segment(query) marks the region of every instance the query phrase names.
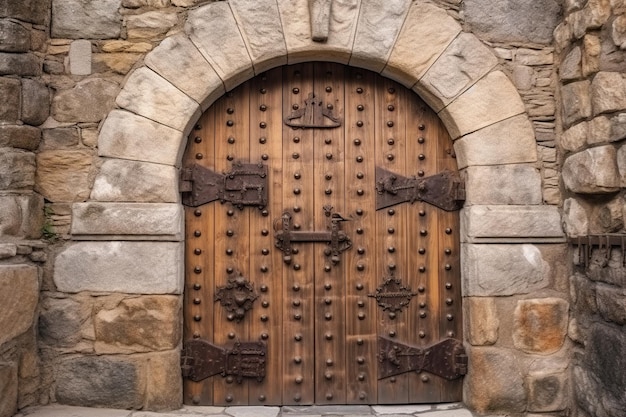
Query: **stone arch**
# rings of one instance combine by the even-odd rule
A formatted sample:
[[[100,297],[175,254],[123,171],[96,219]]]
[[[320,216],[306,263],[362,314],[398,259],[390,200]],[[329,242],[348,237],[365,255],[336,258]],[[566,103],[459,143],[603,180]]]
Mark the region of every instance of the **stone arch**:
[[[144,64],[130,75],[116,100],[118,108],[111,111],[102,126],[99,138],[99,154],[103,159],[89,201],[73,205],[72,238],[86,241],[69,246],[56,258],[55,281],[60,291],[114,291],[132,293],[182,294],[183,288],[183,218],[178,189],[178,169],[187,136],[202,112],[227,91],[269,68],[312,60],[327,60],[375,71],[416,91],[439,115],[454,140],[459,167],[467,177],[467,203],[462,213],[463,274],[464,296],[507,295],[508,276],[506,270],[498,270],[493,260],[512,255],[530,281],[545,273],[546,265],[534,243],[564,241],[557,207],[542,204],[540,176],[536,168],[537,152],[533,129],[518,91],[498,67],[495,55],[472,34],[462,32],[461,26],[443,10],[431,4],[407,0],[379,1],[334,0],[328,40],[324,43],[311,41],[308,0],[289,1],[273,0],[254,1],[234,0],[207,4],[190,11],[183,32],[168,37],[146,56]],[[135,279],[117,282],[110,276],[128,266],[136,271]],[[496,196],[483,193],[485,183],[501,188]],[[497,284],[483,277],[498,275]]]

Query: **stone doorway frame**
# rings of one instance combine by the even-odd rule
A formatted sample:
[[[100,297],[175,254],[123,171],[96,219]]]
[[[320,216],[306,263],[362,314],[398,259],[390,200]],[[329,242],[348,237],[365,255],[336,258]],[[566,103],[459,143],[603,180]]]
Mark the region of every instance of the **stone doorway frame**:
[[[498,59],[475,35],[463,32],[460,24],[434,4],[402,0],[382,2],[333,1],[327,40],[322,43],[311,40],[308,0],[286,1],[265,0],[259,1],[231,0],[227,2],[215,2],[190,10],[183,32],[168,37],[145,57],[144,64],[129,76],[99,134],[98,151],[102,160],[89,201],[73,205],[71,230],[73,241],[56,258],[54,280],[59,291],[74,293],[84,291],[138,294],[184,294],[184,218],[178,190],[178,173],[187,138],[199,117],[215,100],[239,84],[268,69],[288,64],[310,61],[330,61],[371,70],[396,81],[415,91],[440,115],[453,140],[459,168],[466,176],[467,202],[461,214],[462,270],[463,296],[509,295],[509,281],[522,286],[533,282],[532,277],[544,273],[539,250],[531,244],[564,242],[557,206],[542,205],[540,176],[536,168],[537,150],[533,129],[519,94],[507,76],[498,69]],[[507,271],[497,267],[505,245],[507,254],[518,254],[519,271]],[[482,183],[497,176],[501,193],[496,200],[484,198]],[[172,377],[180,374],[178,367],[170,366]],[[520,274],[530,275],[527,282],[518,280]],[[471,397],[464,400],[471,406]]]

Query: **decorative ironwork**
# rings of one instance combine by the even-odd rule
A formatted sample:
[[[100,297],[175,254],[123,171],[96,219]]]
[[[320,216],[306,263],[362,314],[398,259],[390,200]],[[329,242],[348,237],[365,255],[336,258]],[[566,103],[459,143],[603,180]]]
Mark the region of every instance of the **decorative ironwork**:
[[[376,211],[381,209],[405,202],[423,201],[447,211],[460,210],[465,199],[465,188],[464,183],[457,174],[447,170],[434,175],[422,178],[413,177],[409,178],[399,175],[380,167],[376,167],[376,187],[377,191],[376,202]]]
[[[323,101],[316,98],[315,93],[309,93],[308,97],[305,101],[304,107],[294,110],[290,116],[285,117],[284,122],[287,126],[294,128],[335,128],[341,126],[341,122],[340,118],[334,116],[331,108],[323,106]]]
[[[621,252],[622,267],[626,267],[626,234],[620,233],[612,233],[614,234],[593,235],[574,237],[569,240],[572,245],[578,247],[578,264],[588,267],[592,258],[592,251],[595,246],[603,254],[597,258],[598,266],[605,267],[609,265],[609,261],[611,257],[611,252],[614,247],[619,247]]]
[[[455,339],[448,338],[427,347],[421,348],[400,343],[396,341],[378,336],[378,357],[379,361],[378,374],[378,379],[383,379],[392,376],[413,371],[419,373],[423,371],[431,373],[450,380],[459,378],[467,373],[467,356],[461,342]]]
[[[392,276],[385,278],[385,282],[377,288],[375,293],[369,294],[367,295],[376,299],[379,306],[383,308],[383,311],[388,310],[391,312],[397,312],[408,306],[413,296],[417,295],[417,293],[411,291],[410,287],[402,285],[401,279],[392,275]]]
[[[238,276],[229,278],[226,286],[218,287],[215,296],[215,302],[220,301],[222,306],[228,311],[227,319],[239,322],[244,318],[246,311],[252,309],[253,302],[258,298],[253,286],[244,276]]]
[[[236,342],[232,349],[217,346],[203,339],[194,339],[186,342],[181,353],[181,368],[183,377],[197,382],[220,373],[223,377],[234,376],[236,382],[241,384],[244,378],[253,378],[260,382],[264,379],[266,372],[266,359],[267,349],[266,344],[260,341],[256,342]]]
[[[256,206],[262,209],[268,204],[268,188],[267,184],[268,168],[263,164],[252,164],[234,163],[231,172],[220,174],[200,165],[195,164],[191,167],[182,170],[181,175],[180,189],[183,194],[182,200],[184,205],[195,207],[214,201],[219,200],[223,203],[228,202],[241,209],[245,206]]]

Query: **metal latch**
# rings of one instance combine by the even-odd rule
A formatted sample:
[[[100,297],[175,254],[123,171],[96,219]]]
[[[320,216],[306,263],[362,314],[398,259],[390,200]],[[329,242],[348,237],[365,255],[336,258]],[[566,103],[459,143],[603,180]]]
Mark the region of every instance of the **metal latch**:
[[[181,173],[180,190],[183,194],[182,199],[184,205],[195,207],[214,201],[219,200],[223,203],[228,202],[241,209],[245,206],[256,206],[262,209],[268,204],[268,188],[267,183],[268,169],[266,165],[260,164],[252,164],[234,163],[231,172],[220,174],[198,164],[183,169]]]
[[[236,382],[241,383],[244,378],[253,378],[260,382],[264,379],[266,372],[266,357],[267,349],[266,344],[260,341],[256,342],[236,342],[232,348],[223,348],[201,339],[194,339],[186,342],[181,353],[181,364],[182,376],[196,382],[218,374],[224,377],[234,376]]]
[[[465,199],[465,188],[464,183],[456,173],[446,170],[434,175],[422,178],[413,177],[409,178],[399,175],[380,167],[376,167],[376,187],[377,191],[376,202],[376,211],[381,209],[405,202],[423,201],[447,211],[460,210]]]

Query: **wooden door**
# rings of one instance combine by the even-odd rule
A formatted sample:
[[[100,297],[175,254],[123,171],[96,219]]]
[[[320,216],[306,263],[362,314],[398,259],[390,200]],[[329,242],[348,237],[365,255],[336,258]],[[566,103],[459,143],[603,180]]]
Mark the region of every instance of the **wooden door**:
[[[199,186],[201,178],[191,173],[192,165],[212,170],[212,182],[223,183],[226,176],[247,190],[214,192],[218,200],[186,208],[186,234],[185,341],[199,340],[215,346],[211,364],[218,366],[219,373],[199,381],[185,380],[185,402],[191,404],[239,405],[250,404],[369,404],[461,401],[462,348],[459,342],[462,333],[458,211],[445,211],[428,202],[407,198],[381,205],[382,197],[396,198],[444,170],[456,171],[452,142],[435,113],[412,91],[368,71],[330,63],[307,63],[270,70],[229,92],[204,113],[190,137],[184,159],[185,179]],[[242,342],[262,342],[263,375],[259,375],[258,355],[245,366],[258,366],[247,374],[228,361],[241,350]],[[441,375],[429,361],[440,356],[455,368],[458,375]],[[430,347],[448,339],[457,344],[444,355]],[[265,182],[266,201],[259,200],[258,181]],[[257,175],[255,169],[243,163],[263,167],[265,174]],[[195,361],[183,353],[183,368]],[[224,303],[227,294],[236,293],[230,306]],[[398,192],[393,185],[414,184]],[[422,190],[432,188],[427,180],[418,187]],[[241,194],[253,195],[242,204]],[[286,247],[278,238],[292,239]]]

